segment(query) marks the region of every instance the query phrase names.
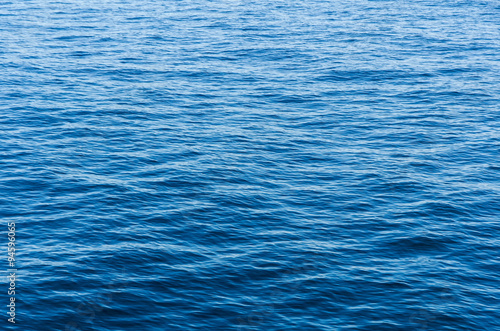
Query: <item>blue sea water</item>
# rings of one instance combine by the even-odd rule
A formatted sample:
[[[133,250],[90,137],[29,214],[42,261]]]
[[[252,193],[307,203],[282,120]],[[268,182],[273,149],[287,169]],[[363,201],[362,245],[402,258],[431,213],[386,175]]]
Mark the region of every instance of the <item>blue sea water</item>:
[[[8,279],[1,280],[2,330],[126,331],[189,330],[341,331],[356,330],[500,330],[500,99],[500,3],[495,0],[405,0],[399,1],[247,0],[141,0],[25,0],[0,2],[0,196],[2,275],[7,273],[7,223],[16,224],[16,324],[8,323]]]

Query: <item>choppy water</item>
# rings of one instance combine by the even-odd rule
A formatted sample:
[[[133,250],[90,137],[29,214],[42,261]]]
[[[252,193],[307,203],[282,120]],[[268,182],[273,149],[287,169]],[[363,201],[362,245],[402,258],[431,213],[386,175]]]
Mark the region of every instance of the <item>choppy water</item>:
[[[5,307],[1,327],[10,330],[128,330],[238,330],[500,330],[499,252],[500,178],[500,61],[500,4],[494,0],[322,1],[147,1],[54,1],[30,0],[0,2],[0,204],[5,262],[7,222],[17,223],[17,324],[11,326]],[[2,279],[1,304],[7,304],[7,283]]]

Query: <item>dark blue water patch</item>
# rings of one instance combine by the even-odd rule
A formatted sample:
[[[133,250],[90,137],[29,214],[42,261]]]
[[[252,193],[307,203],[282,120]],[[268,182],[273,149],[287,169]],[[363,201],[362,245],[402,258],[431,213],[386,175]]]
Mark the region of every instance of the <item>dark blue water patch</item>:
[[[322,80],[329,81],[354,81],[358,80],[365,81],[390,81],[400,79],[412,79],[413,83],[417,78],[430,78],[434,76],[432,73],[420,73],[412,74],[405,71],[376,70],[372,71],[344,71],[332,70],[334,71],[330,74],[322,77],[317,80],[322,81]]]

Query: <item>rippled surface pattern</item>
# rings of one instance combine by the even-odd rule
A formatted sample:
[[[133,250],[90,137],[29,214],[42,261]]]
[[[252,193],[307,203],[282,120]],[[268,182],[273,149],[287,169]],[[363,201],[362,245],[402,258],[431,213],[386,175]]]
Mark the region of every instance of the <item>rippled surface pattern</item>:
[[[62,330],[66,331],[305,330],[500,330],[499,277],[500,153],[500,5],[496,0],[328,1],[278,1],[29,0],[0,2],[0,204],[5,262],[7,222],[17,222],[18,301],[16,326],[7,323],[6,307],[0,324],[8,330]],[[2,305],[7,304],[7,283],[2,279]]]

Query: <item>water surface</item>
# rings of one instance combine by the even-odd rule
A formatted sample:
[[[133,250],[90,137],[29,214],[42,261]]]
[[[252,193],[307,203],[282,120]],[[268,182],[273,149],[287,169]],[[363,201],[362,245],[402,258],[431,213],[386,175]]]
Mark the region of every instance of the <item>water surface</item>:
[[[3,325],[8,330],[119,331],[194,330],[337,331],[360,330],[500,330],[499,259],[500,170],[499,149],[500,5],[494,0],[330,1],[280,1],[26,0],[0,3],[0,211],[5,232],[7,222],[16,222],[18,282],[16,326],[9,325],[5,310]],[[6,281],[1,304],[8,304]]]

